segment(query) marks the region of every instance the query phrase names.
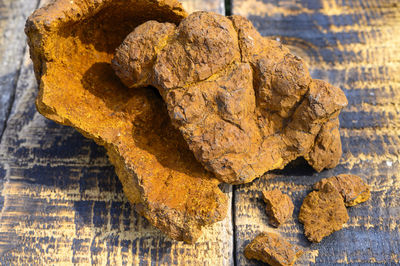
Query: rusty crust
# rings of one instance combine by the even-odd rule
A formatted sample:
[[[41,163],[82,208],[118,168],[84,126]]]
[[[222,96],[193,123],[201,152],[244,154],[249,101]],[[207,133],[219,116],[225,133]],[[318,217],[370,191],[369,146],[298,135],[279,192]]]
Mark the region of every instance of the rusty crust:
[[[318,171],[336,166],[342,154],[338,116],[341,109],[347,105],[347,99],[341,90],[323,81],[312,79],[303,60],[295,56],[279,43],[262,37],[248,20],[239,16],[226,17],[208,12],[195,12],[185,19],[177,26],[173,24],[150,21],[141,25],[132,32],[118,49],[113,60],[113,67],[123,83],[132,88],[151,85],[157,88],[166,103],[169,115],[174,125],[182,134],[196,158],[208,170],[214,173],[223,182],[234,184],[250,182],[270,170],[283,168],[287,163],[302,156]]]
[[[288,195],[284,194],[278,189],[275,189],[271,191],[262,191],[263,199],[266,204],[266,212],[269,218],[268,223],[273,226],[278,227],[284,223],[292,217],[294,209],[293,203],[291,199]]]
[[[322,179],[313,186],[314,190],[320,190],[324,187],[326,183],[330,182],[338,191],[342,196],[347,207],[350,207],[366,201],[369,199],[371,194],[369,186],[358,176],[349,174],[342,174],[340,175]]]
[[[291,244],[283,238],[276,234],[272,233],[265,232],[260,234],[248,244],[245,248],[244,253],[247,259],[254,259],[262,261],[270,265],[277,266],[289,266],[294,264],[297,259],[303,255],[303,251],[296,246]]]
[[[327,182],[320,190],[309,193],[304,200],[300,209],[299,216],[299,220],[304,226],[304,232],[309,241],[318,243],[325,237],[333,233],[334,232],[342,229],[344,224],[348,221],[349,217],[347,211],[343,198],[336,188],[331,182]]]
[[[122,84],[116,76],[110,65],[115,50],[136,26],[153,19],[162,22],[178,23],[188,15],[176,0],[58,0],[34,12],[27,21],[26,30],[35,72],[39,85],[39,92],[36,103],[38,111],[44,116],[61,124],[74,127],[85,136],[94,140],[105,147],[123,185],[124,192],[139,213],[147,218],[150,222],[172,238],[194,243],[200,235],[202,226],[221,220],[226,216],[227,206],[227,198],[219,189],[217,180],[198,163],[179,132],[172,126],[162,99],[155,90],[145,88],[129,89]]]

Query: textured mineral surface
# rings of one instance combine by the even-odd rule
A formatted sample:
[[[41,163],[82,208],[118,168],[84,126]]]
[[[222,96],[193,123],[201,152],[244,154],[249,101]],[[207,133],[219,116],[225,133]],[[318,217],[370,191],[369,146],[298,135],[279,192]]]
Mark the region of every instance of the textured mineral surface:
[[[342,196],[347,207],[350,207],[366,201],[370,198],[370,191],[369,187],[359,176],[347,174],[341,174],[343,175],[334,176],[329,178],[325,178],[315,184],[313,188],[316,190],[320,190],[324,187],[327,182],[330,182],[338,191]]]
[[[260,233],[251,243],[247,245],[244,251],[246,258],[259,260],[274,266],[277,265],[293,265],[298,258],[303,255],[303,251],[298,248],[276,234],[272,233]]]
[[[165,101],[172,123],[182,134],[194,156],[208,170],[214,173],[222,181],[233,184],[248,182],[270,170],[283,168],[287,163],[302,156],[318,171],[336,166],[342,154],[338,118],[340,110],[347,104],[347,99],[341,90],[323,81],[312,79],[303,60],[292,54],[278,42],[264,38],[259,34],[248,20],[239,16],[225,17],[214,13],[196,12],[181,21],[179,25],[149,21],[141,25],[131,33],[117,50],[113,63],[113,68],[126,86],[133,88],[149,85],[156,87]]]
[[[332,183],[328,182],[318,191],[314,191],[306,196],[300,209],[299,220],[303,224],[306,237],[312,242],[320,242],[325,237],[342,228],[349,218],[345,204],[341,195]]]
[[[288,195],[284,194],[278,189],[275,189],[271,191],[263,191],[263,198],[266,204],[266,211],[269,218],[269,223],[273,226],[278,227],[292,217],[293,212],[294,208],[292,201]]]
[[[175,23],[179,23],[187,14],[176,0],[57,0],[35,12],[27,21],[26,30],[35,72],[40,88],[36,104],[39,111],[44,116],[61,124],[74,127],[85,136],[94,140],[105,147],[121,181],[126,195],[138,212],[173,239],[194,242],[200,236],[202,226],[224,219],[227,209],[227,198],[218,187],[219,181],[202,167],[196,160],[179,131],[172,126],[164,102],[156,90],[140,87],[133,90],[124,86],[111,68],[111,63],[115,50],[135,27],[153,19],[167,24],[157,24],[149,32],[157,32],[161,35],[168,34],[175,29]],[[158,42],[152,40],[142,43],[143,47],[156,50],[165,40],[161,38]],[[149,68],[146,64],[150,58],[139,55],[142,70]]]

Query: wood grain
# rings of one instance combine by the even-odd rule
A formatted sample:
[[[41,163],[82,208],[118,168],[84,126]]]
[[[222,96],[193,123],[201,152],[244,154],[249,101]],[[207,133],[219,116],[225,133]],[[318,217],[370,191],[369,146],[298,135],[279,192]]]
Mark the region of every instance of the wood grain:
[[[179,1],[181,2],[186,10],[190,13],[194,12],[195,11],[206,11],[215,12],[221,14],[225,14],[225,1],[223,0],[183,0]]]
[[[369,264],[373,263],[396,264],[400,263],[400,233],[399,229],[400,217],[400,201],[398,197],[400,190],[400,101],[400,5],[398,1],[354,0],[339,1],[333,0],[274,1],[270,0],[233,0],[233,13],[243,15],[250,19],[263,35],[279,40],[308,62],[313,77],[326,80],[343,89],[348,97],[349,105],[341,114],[341,133],[344,153],[340,164],[337,168],[317,174],[304,163],[268,174],[249,185],[240,186],[234,189],[234,209],[236,257],[236,265],[258,265],[254,262],[246,260],[243,255],[243,247],[261,231],[271,231],[278,232],[292,242],[303,247],[307,251],[298,264],[312,264],[331,265],[337,263]],[[297,218],[302,201],[316,181],[340,173],[351,173],[361,175],[372,187],[372,198],[368,202],[348,209],[350,218],[344,229],[331,235],[318,244],[310,244],[303,235],[303,229]],[[268,226],[264,203],[262,201],[261,190],[278,188],[291,196],[296,206],[292,221],[277,230]]]
[[[11,105],[14,98],[16,82],[17,82],[23,57],[25,46],[25,35],[23,30],[27,16],[37,7],[38,0],[27,1],[25,0],[2,0],[0,3],[0,80],[0,141],[6,121],[9,115]]]
[[[37,113],[34,103],[37,92],[37,85],[27,50],[24,55],[19,79],[16,85],[15,99],[0,148],[1,211],[0,216],[0,265],[15,265],[28,264],[39,265],[60,264],[64,265],[81,264],[119,265],[123,264],[138,265],[229,265],[233,263],[233,240],[230,210],[226,219],[206,229],[202,238],[194,246],[171,240],[166,237],[143,218],[136,214],[123,193],[121,184],[115,174],[113,166],[109,163],[104,149],[87,139],[71,128],[58,125]],[[228,185],[225,189],[227,194],[231,195],[231,189]]]

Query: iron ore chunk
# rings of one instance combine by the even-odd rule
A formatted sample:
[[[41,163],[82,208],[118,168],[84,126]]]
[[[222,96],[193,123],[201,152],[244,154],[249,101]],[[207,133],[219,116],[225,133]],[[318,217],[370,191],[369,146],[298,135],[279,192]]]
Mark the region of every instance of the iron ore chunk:
[[[342,197],[332,183],[327,182],[321,190],[312,192],[306,196],[300,209],[299,220],[303,224],[306,237],[312,242],[320,242],[325,237],[342,228],[349,218],[345,204]]]
[[[132,90],[123,85],[111,67],[111,61],[117,48],[131,31],[148,20],[147,28],[139,28],[135,31],[145,30],[158,38],[157,40],[149,38],[138,44],[143,51],[156,51],[164,40],[162,37],[174,31],[177,24],[188,15],[177,0],[73,0],[56,0],[33,13],[27,21],[26,30],[36,76],[40,85],[36,105],[39,112],[46,117],[61,124],[74,127],[85,136],[104,146],[123,186],[125,194],[136,210],[172,239],[193,243],[199,238],[203,227],[221,220],[226,216],[228,200],[218,186],[220,182],[196,160],[179,131],[171,123],[165,104],[157,91],[141,86]],[[138,61],[131,62],[138,72],[136,79],[144,80],[143,72],[150,68],[152,58],[131,53],[132,57],[138,56]]]
[[[173,125],[180,131],[196,159],[209,171],[214,173],[221,181],[232,184],[237,184],[250,182],[270,170],[281,169],[291,161],[302,156],[318,171],[336,166],[342,154],[338,116],[341,109],[347,105],[347,100],[342,90],[320,80],[312,79],[305,63],[302,59],[290,53],[288,49],[278,42],[262,37],[247,19],[237,15],[229,17],[207,12],[196,12],[181,21],[179,25],[149,21],[141,25],[131,33],[117,50],[113,62],[113,68],[124,84],[131,88],[150,86],[156,87],[166,104]]]
[[[266,204],[266,211],[269,217],[269,223],[274,226],[278,227],[292,217],[294,206],[289,196],[282,193],[279,189],[275,189],[271,191],[263,191],[263,198]]]
[[[345,205],[348,207],[354,206],[360,203],[367,201],[370,197],[370,191],[369,187],[359,176],[348,174],[341,174],[343,175],[334,176],[329,178],[325,178],[315,184],[313,188],[316,190],[320,190],[324,187],[326,183],[330,182],[338,191],[342,196],[345,202]]]
[[[274,266],[277,265],[293,265],[295,262],[303,253],[297,246],[293,245],[278,235],[273,233],[261,233],[250,243],[246,247],[244,251],[246,258],[259,260]]]

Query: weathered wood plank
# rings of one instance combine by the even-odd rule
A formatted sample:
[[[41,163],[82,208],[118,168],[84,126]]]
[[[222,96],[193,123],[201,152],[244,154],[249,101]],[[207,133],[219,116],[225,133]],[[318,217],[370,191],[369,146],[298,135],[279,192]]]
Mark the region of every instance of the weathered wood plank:
[[[27,16],[37,7],[38,0],[27,1],[25,0],[2,0],[0,3],[0,82],[0,141],[6,121],[9,115],[10,108],[14,97],[16,83],[18,78],[24,52],[26,46],[25,35],[23,30]]]
[[[26,52],[16,90],[15,100],[0,148],[0,179],[5,181],[1,189],[0,199],[3,203],[0,215],[0,264],[10,265],[31,264],[37,265],[60,264],[85,264],[118,265],[124,264],[139,265],[231,265],[233,261],[231,210],[228,210],[228,216],[225,220],[206,229],[202,238],[194,246],[170,240],[166,237],[143,218],[136,214],[123,194],[121,184],[115,174],[114,169],[108,160],[104,149],[87,139],[71,128],[58,125],[42,117],[36,110],[34,103],[37,92],[37,87],[28,53]],[[231,195],[231,187],[226,187],[227,194]]]
[[[400,28],[395,26],[400,24],[400,6],[398,1],[386,0],[382,1],[368,0],[364,1],[310,0],[295,1],[251,0],[233,0],[233,13],[247,16],[265,36],[271,36],[290,46],[293,52],[304,58],[308,63],[313,77],[324,79],[342,88],[349,99],[349,105],[341,114],[341,131],[344,154],[340,164],[337,168],[318,174],[305,165],[267,175],[250,185],[240,186],[234,190],[234,208],[236,256],[237,265],[257,265],[257,263],[246,259],[243,255],[243,247],[261,231],[273,231],[278,232],[307,251],[298,264],[312,264],[331,265],[337,263],[357,263],[362,264],[377,263],[396,264],[400,263],[400,211],[400,201],[397,195],[400,190],[400,61]],[[372,199],[366,203],[348,209],[350,218],[344,229],[331,235],[318,244],[310,244],[303,235],[303,229],[297,218],[302,201],[317,180],[340,173],[353,173],[363,176],[372,187]],[[269,226],[260,192],[264,189],[278,188],[290,195],[295,203],[294,219],[279,229],[274,229]],[[275,179],[269,180],[272,175]]]
[[[202,1],[196,0],[182,0],[179,2],[181,2],[186,10],[190,13],[194,12],[195,11],[207,11],[214,12],[222,14],[225,14],[225,1],[223,0],[200,0]]]

